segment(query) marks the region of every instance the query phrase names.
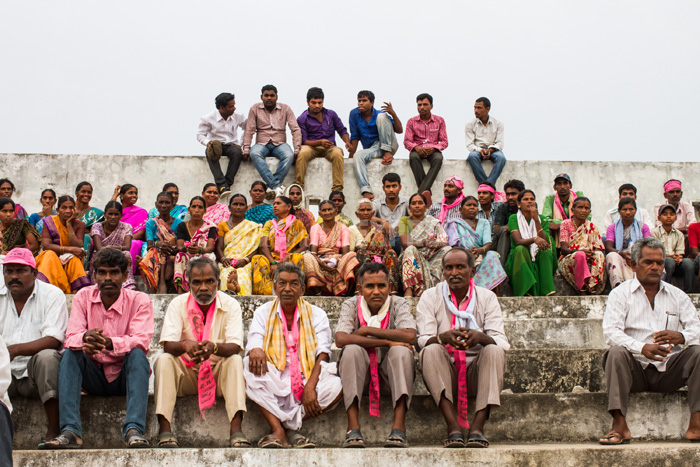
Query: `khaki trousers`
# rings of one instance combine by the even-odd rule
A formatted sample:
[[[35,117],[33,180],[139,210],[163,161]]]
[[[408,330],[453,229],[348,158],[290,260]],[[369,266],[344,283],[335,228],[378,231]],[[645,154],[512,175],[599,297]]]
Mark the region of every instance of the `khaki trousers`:
[[[469,396],[476,396],[476,411],[480,411],[490,405],[495,406],[500,406],[500,395],[503,385],[503,377],[506,364],[505,351],[496,345],[491,344],[481,348],[477,357],[469,364],[467,372],[467,391]],[[454,404],[457,391],[457,374],[454,363],[452,363],[449,354],[443,345],[435,343],[426,347],[421,351],[419,359],[424,381],[435,401],[438,406],[443,392],[446,399]]]
[[[343,180],[344,162],[342,149],[336,146],[332,146],[328,148],[321,146],[314,147],[306,145],[302,145],[296,160],[295,179],[295,183],[300,185],[303,188],[309,161],[318,157],[324,157],[332,163],[332,191],[343,191]]]
[[[380,393],[385,394],[391,393],[394,408],[399,399],[405,395],[407,396],[407,408],[409,407],[413,393],[413,389],[415,366],[413,351],[403,346],[395,346],[391,347],[378,349],[378,369],[380,380]],[[369,371],[370,363],[369,355],[365,349],[358,345],[348,345],[343,348],[338,365],[338,371],[342,382],[344,402],[347,410],[357,398],[359,407],[362,396],[369,389],[370,375]]]
[[[51,399],[58,399],[58,371],[61,358],[61,354],[57,350],[49,349],[44,349],[30,358],[27,364],[28,377],[18,379],[12,376],[10,385],[7,392],[10,398],[18,396],[29,398],[38,398],[44,403]]]
[[[700,346],[690,346],[671,356],[667,362],[665,371],[659,372],[654,365],[649,364],[645,369],[624,346],[613,346],[606,352],[603,362],[609,401],[608,406],[608,411],[620,410],[623,416],[627,416],[629,393],[646,391],[666,393],[675,391],[686,385],[688,386],[688,397],[690,412],[694,413],[700,411]]]
[[[177,397],[198,394],[197,383],[198,373],[191,367],[186,367],[184,361],[180,358],[164,352],[159,356],[154,365],[155,383],[156,414],[162,415],[171,423]],[[229,421],[240,411],[246,412],[245,397],[245,383],[243,375],[243,361],[241,355],[233,355],[226,358],[219,359],[213,366],[213,374],[216,385],[216,396],[224,398]]]

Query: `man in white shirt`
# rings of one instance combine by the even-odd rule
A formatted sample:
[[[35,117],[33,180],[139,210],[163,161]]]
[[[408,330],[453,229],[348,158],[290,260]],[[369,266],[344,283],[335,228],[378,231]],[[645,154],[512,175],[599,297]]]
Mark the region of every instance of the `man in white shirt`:
[[[632,183],[625,183],[619,187],[618,191],[619,195],[618,201],[626,197],[637,199],[637,189]],[[645,224],[649,227],[650,231],[654,229],[654,222],[651,218],[647,210],[638,207],[635,217],[640,223],[640,227]],[[602,232],[606,231],[608,226],[617,222],[620,218],[618,211],[617,202],[616,205],[605,214],[604,223],[604,228]]]
[[[60,434],[58,394],[58,370],[61,357],[59,351],[64,341],[68,318],[65,294],[56,287],[38,280],[35,260],[31,252],[23,248],[15,248],[8,253],[3,262],[3,274],[6,286],[0,289],[0,334],[7,344],[11,362],[12,375],[8,393],[10,397],[20,396],[40,399],[44,405],[48,420],[48,427],[44,439],[51,439]]]
[[[478,183],[480,184],[487,181],[495,185],[506,163],[506,158],[502,151],[504,144],[504,125],[501,121],[489,116],[490,106],[490,100],[485,97],[481,97],[476,100],[474,107],[475,119],[469,121],[465,126],[465,134],[466,144],[469,154],[467,160]],[[491,160],[494,164],[491,173],[487,177],[482,165],[483,160]]]
[[[416,319],[420,352],[420,366],[426,386],[433,397],[446,422],[448,435],[443,443],[444,447],[455,448],[464,447],[487,448],[490,442],[484,437],[484,426],[491,410],[499,407],[506,362],[505,354],[510,345],[504,331],[504,321],[498,299],[493,292],[475,285],[472,276],[475,261],[473,255],[462,247],[454,247],[443,258],[443,281],[422,294],[416,309]],[[467,420],[467,395],[476,397],[475,414],[466,444],[460,427],[469,427]]]
[[[217,109],[201,117],[196,139],[206,147],[206,156],[211,171],[214,176],[215,182],[221,194],[229,192],[240,166],[243,156],[240,141],[238,137],[238,127],[244,132],[247,120],[241,113],[235,113],[235,96],[230,93],[220,93],[215,100],[215,105]],[[223,173],[219,161],[222,156],[229,157],[229,163],[225,176]]]
[[[171,301],[165,314],[160,339],[164,351],[154,363],[156,414],[160,425],[158,447],[178,448],[177,440],[172,432],[171,423],[177,397],[197,394],[202,412],[214,402],[214,396],[224,397],[230,428],[229,447],[251,447],[242,430],[241,425],[246,408],[242,358],[239,354],[243,344],[243,324],[241,307],[235,299],[223,292],[218,291],[220,272],[215,262],[205,255],[189,261],[186,271],[190,292],[179,296]]]
[[[661,225],[659,218],[659,209],[663,206],[669,204],[675,208],[677,217],[673,227],[679,230],[687,237],[689,224],[696,222],[695,215],[695,211],[691,203],[682,200],[683,193],[682,188],[682,184],[679,180],[671,179],[664,184],[664,195],[665,201],[658,203],[654,206],[655,226]]]
[[[342,384],[334,369],[335,365],[329,365],[330,360],[332,335],[328,318],[325,311],[303,300],[305,275],[300,267],[288,262],[279,264],[274,274],[274,289],[277,299],[261,306],[255,311],[249,330],[246,351],[247,355],[243,362],[247,396],[256,403],[271,429],[257,444],[262,448],[279,448],[283,447],[314,448],[315,444],[299,432],[303,419],[317,417],[335,407],[342,397]]]
[[[8,350],[1,336],[0,337],[0,466],[4,467],[13,465],[12,454],[13,426],[11,416],[12,407],[7,393],[11,380],[10,359]]]
[[[603,331],[607,344],[611,346],[604,358],[604,363],[608,396],[608,410],[613,418],[612,429],[607,435],[599,440],[600,444],[607,445],[627,444],[631,438],[631,432],[626,422],[629,392],[652,391],[666,393],[676,391],[687,384],[691,418],[685,437],[693,442],[700,442],[700,322],[695,308],[687,295],[677,288],[661,280],[664,267],[665,253],[663,243],[651,236],[634,242],[631,252],[636,278],[624,282],[609,294],[603,322]]]

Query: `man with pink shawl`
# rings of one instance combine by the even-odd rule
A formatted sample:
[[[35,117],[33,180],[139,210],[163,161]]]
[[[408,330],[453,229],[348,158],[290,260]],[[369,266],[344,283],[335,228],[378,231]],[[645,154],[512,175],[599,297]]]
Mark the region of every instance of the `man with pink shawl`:
[[[427,214],[439,220],[443,227],[447,220],[455,218],[460,218],[460,204],[464,196],[463,192],[464,186],[463,180],[458,175],[453,175],[445,180],[443,189],[444,197],[442,201],[433,203],[429,208]]]
[[[577,197],[584,196],[583,192],[579,191],[574,192],[572,189],[572,181],[570,176],[565,173],[560,173],[554,179],[554,183],[553,188],[556,194],[548,195],[545,200],[542,209],[542,214],[548,222],[551,235],[555,243],[557,249],[560,247],[559,232],[562,221],[573,217],[573,205],[574,201]]]

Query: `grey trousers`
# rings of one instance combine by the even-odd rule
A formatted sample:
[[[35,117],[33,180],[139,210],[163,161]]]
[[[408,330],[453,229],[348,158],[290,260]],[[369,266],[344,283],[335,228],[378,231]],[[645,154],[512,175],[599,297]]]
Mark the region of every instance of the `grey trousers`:
[[[426,190],[431,190],[432,186],[435,181],[443,163],[443,157],[442,152],[436,150],[424,159],[414,150],[409,153],[409,163],[418,187],[417,192],[421,193]],[[427,160],[430,164],[428,173],[426,176],[423,165],[423,160]]]
[[[645,368],[639,363],[627,349],[622,346],[613,346],[606,353],[603,360],[608,394],[608,411],[620,410],[624,417],[627,413],[629,394],[633,392],[642,392],[646,391],[667,393],[675,391],[687,384],[688,388],[688,396],[690,412],[694,413],[700,411],[700,346],[690,346],[669,358],[664,372],[659,372],[654,365],[649,365]]]
[[[13,465],[12,454],[13,426],[10,412],[6,406],[0,401],[0,467],[10,467]]]
[[[380,393],[385,394],[391,393],[393,408],[398,400],[405,395],[407,396],[407,408],[409,407],[413,393],[413,387],[415,368],[415,363],[413,351],[403,346],[396,346],[387,348],[378,348],[378,355],[380,383]],[[354,344],[343,347],[338,364],[338,370],[342,385],[344,402],[347,410],[357,398],[359,407],[362,395],[368,391],[370,379],[369,367],[370,363],[369,355],[363,347]]]
[[[504,227],[508,226],[501,226],[498,232],[493,236],[492,245],[492,249],[496,248],[495,249],[500,256],[500,263],[504,268],[511,248],[511,239],[510,232]]]
[[[476,358],[469,364],[467,372],[467,391],[469,396],[476,396],[476,411],[484,409],[489,405],[500,406],[500,395],[503,385],[503,376],[505,371],[506,361],[505,352],[502,348],[492,344],[482,348]],[[424,348],[420,353],[420,366],[426,386],[438,406],[442,395],[453,404],[457,393],[457,372],[448,352],[443,345],[435,343]]]
[[[61,358],[61,354],[57,350],[49,349],[45,349],[31,357],[27,364],[28,376],[19,380],[12,375],[12,380],[8,390],[8,395],[12,398],[18,396],[29,398],[39,398],[44,404],[50,399],[58,399],[58,370]]]

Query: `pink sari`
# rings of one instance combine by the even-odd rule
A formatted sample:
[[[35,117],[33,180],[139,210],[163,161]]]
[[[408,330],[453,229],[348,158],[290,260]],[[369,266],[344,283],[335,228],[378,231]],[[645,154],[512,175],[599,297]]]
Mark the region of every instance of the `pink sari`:
[[[121,221],[132,226],[133,234],[134,236],[145,228],[146,223],[148,220],[148,213],[146,210],[135,205],[124,207]],[[142,248],[145,242],[141,240],[132,239],[130,251],[132,259],[132,267],[134,275],[138,273],[138,264],[140,262],[135,259],[142,256]]]

